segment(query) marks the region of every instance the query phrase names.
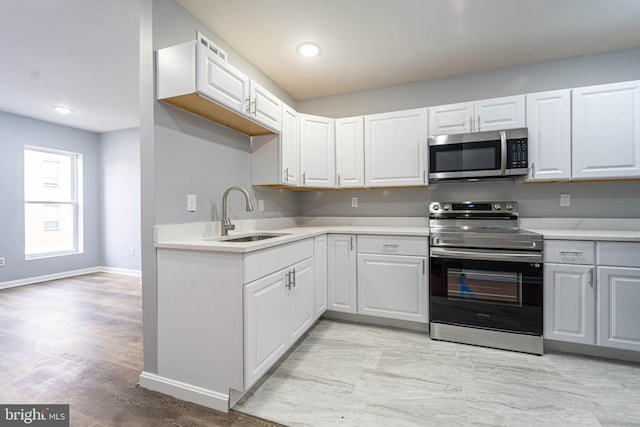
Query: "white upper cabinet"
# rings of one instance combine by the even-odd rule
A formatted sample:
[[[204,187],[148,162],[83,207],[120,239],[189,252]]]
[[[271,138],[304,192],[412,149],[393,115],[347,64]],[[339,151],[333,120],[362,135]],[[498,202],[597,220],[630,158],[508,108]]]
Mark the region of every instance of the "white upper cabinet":
[[[280,168],[282,177],[282,183],[286,185],[295,186],[300,185],[299,176],[299,148],[298,113],[286,104],[283,104],[282,113],[281,148],[280,155],[282,163]]]
[[[429,135],[453,134],[484,131],[500,130],[525,127],[525,95],[519,95],[469,102],[436,106],[429,109],[430,114],[429,123]]]
[[[474,102],[464,102],[466,103],[449,104],[429,108],[429,124],[430,134],[434,135],[455,134],[473,132],[475,128],[474,121]]]
[[[573,165],[572,174],[574,179],[636,178],[640,176],[640,81],[625,82],[573,89],[572,111],[573,143]]]
[[[283,103],[280,135],[274,134],[255,136],[251,138],[252,164],[252,185],[297,187],[300,183],[299,168],[299,148],[298,113]]]
[[[211,49],[213,44],[199,33],[197,40],[157,50],[157,98],[165,102],[192,113],[252,136],[263,135],[281,131],[281,101],[247,76],[235,68]]]
[[[197,59],[198,69],[196,76],[197,85],[196,90],[225,106],[238,112],[245,113],[248,108],[249,90],[249,78],[210,50],[209,48],[202,43],[198,43]]]
[[[335,142],[334,119],[318,116],[303,114],[299,114],[300,155],[300,171],[302,175],[302,186],[322,188],[335,186]]]
[[[571,178],[571,90],[561,90],[545,92],[526,94],[526,119],[529,136],[529,156],[531,168],[528,181],[567,180]]]
[[[335,133],[337,184],[337,188],[360,188],[364,187],[364,119],[362,115],[357,117],[345,118],[335,120]]]
[[[427,185],[427,153],[428,117],[426,108],[415,109],[370,115],[365,116],[365,182],[367,187],[422,186]]]
[[[248,114],[252,116],[257,121],[269,127],[275,131],[281,131],[282,103],[279,99],[257,83],[251,79],[250,84],[250,93]]]

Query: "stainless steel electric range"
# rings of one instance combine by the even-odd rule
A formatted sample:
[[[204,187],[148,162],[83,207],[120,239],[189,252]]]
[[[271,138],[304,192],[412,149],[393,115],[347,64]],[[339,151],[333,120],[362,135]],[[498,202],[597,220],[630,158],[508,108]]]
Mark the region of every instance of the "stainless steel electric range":
[[[495,201],[491,202],[432,202],[429,207],[430,253],[430,332],[433,339],[457,342],[538,354],[543,354],[543,241],[541,235],[523,230],[519,226],[517,201]]]

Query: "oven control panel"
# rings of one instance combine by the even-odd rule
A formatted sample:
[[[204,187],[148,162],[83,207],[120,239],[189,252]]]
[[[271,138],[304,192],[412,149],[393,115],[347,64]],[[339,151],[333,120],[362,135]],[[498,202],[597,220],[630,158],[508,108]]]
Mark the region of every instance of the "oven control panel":
[[[465,202],[431,202],[429,205],[429,213],[430,217],[456,215],[465,215],[482,214],[488,216],[498,216],[506,214],[511,215],[517,215],[518,209],[516,201],[493,201],[477,202],[467,201]]]

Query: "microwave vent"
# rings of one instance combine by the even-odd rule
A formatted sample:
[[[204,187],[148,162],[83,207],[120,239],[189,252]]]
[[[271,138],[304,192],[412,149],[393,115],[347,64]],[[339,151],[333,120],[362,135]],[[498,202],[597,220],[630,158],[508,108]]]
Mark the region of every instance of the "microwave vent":
[[[227,53],[217,45],[210,40],[198,31],[197,33],[197,38],[200,43],[209,48],[209,50],[222,59],[222,60],[227,61]]]

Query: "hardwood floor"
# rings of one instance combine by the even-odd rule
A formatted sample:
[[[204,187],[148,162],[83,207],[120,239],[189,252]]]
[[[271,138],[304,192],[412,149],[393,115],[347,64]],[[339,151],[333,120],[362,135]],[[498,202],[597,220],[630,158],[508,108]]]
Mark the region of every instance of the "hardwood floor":
[[[0,290],[0,404],[70,404],[70,425],[75,426],[275,426],[280,425],[234,411],[226,414],[194,404],[178,400],[137,387],[138,377],[143,368],[142,335],[141,287],[139,278],[99,273],[9,289]]]

